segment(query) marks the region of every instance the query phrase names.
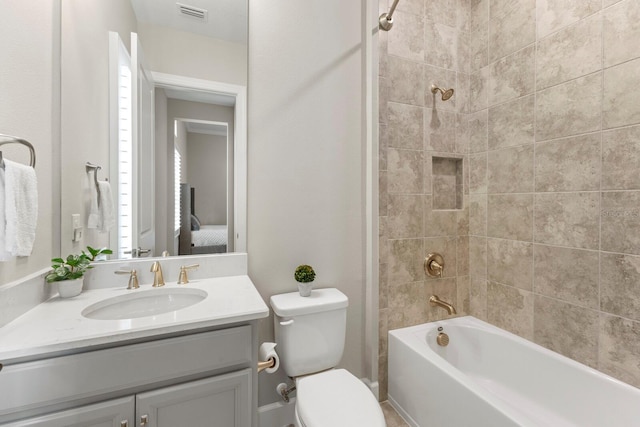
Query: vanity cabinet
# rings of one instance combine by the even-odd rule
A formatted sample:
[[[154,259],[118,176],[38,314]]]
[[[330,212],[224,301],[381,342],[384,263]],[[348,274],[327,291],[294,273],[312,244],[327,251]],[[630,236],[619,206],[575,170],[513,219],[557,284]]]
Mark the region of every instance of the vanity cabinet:
[[[0,375],[0,425],[16,426],[151,427],[211,426],[230,427],[244,427],[255,425],[256,419],[253,415],[257,405],[255,393],[257,346],[255,324],[168,338],[5,366]]]

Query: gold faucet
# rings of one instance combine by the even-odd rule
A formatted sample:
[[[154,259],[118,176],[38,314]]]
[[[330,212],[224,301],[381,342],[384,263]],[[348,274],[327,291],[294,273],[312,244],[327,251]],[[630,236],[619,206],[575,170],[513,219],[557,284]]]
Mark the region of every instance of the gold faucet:
[[[151,266],[150,272],[154,273],[153,287],[161,287],[165,285],[165,283],[161,266],[159,262],[155,261]]]
[[[433,306],[438,306],[442,307],[447,310],[449,315],[456,314],[457,314],[456,310],[455,309],[452,305],[441,300],[440,300],[438,296],[434,295],[432,295],[429,300],[430,305]]]

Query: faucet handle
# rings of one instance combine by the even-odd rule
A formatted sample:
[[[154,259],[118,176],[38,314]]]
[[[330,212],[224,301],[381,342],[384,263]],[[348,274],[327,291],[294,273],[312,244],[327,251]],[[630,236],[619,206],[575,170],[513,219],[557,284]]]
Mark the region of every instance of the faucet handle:
[[[193,264],[191,265],[184,266],[186,265],[184,265],[180,267],[179,277],[177,283],[178,284],[184,284],[189,283],[187,271],[190,270],[199,268],[199,264]]]
[[[114,271],[114,274],[128,274],[130,275],[128,283],[127,290],[138,289],[139,287],[139,283],[137,275],[137,271],[134,269],[130,270],[118,270]]]
[[[443,273],[445,264],[443,257],[438,253],[429,253],[425,259],[423,267],[426,275],[430,277],[443,277]]]

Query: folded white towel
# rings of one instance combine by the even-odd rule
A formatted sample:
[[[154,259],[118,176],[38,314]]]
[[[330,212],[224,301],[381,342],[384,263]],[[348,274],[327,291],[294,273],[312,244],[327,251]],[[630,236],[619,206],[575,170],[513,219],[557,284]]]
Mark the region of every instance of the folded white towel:
[[[100,219],[98,229],[101,232],[108,232],[115,224],[115,217],[112,193],[110,183],[107,181],[99,181],[98,185],[100,196],[100,204],[99,209]]]
[[[97,188],[93,180],[90,181],[91,200],[90,211],[89,213],[87,227],[91,229],[96,229],[100,232],[108,232],[115,224],[115,217],[112,193],[110,183],[107,181],[98,181],[98,186]]]
[[[97,188],[93,179],[89,179],[90,201],[90,209],[87,221],[87,229],[95,229],[99,228],[100,220],[101,220],[98,205],[98,193]]]
[[[5,167],[4,181],[6,234],[5,248],[12,256],[27,256],[31,255],[35,238],[38,213],[38,203],[37,180],[35,170],[31,167],[4,159]]]
[[[2,168],[0,168],[0,262],[7,261],[12,257],[10,253],[6,250],[6,235],[5,204],[5,170]]]

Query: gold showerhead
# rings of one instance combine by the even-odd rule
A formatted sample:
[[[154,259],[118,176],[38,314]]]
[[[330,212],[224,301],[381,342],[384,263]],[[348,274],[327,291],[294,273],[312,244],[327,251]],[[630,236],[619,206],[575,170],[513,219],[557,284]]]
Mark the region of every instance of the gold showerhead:
[[[446,101],[450,99],[453,95],[454,93],[454,89],[452,88],[444,90],[432,84],[431,88],[431,92],[435,95],[438,91],[439,92],[443,95],[441,97],[442,101]]]

